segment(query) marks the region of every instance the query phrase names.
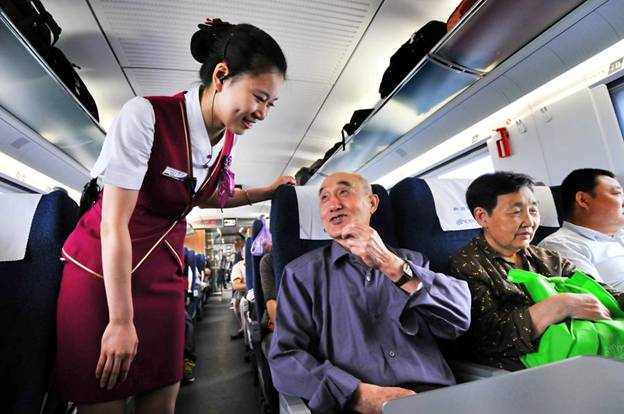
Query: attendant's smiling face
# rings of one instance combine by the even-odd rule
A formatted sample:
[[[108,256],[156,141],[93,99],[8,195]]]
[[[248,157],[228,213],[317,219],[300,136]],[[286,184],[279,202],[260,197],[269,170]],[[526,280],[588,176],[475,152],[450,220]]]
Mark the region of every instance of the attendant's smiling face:
[[[356,224],[369,225],[371,216],[376,209],[379,201],[377,195],[370,193],[369,186],[359,175],[347,173],[335,173],[326,178],[323,183],[319,192],[321,220],[327,233],[334,239],[341,237],[342,229],[348,224]]]
[[[508,257],[520,250],[529,246],[540,223],[540,217],[537,203],[533,191],[528,187],[522,187],[519,191],[498,196],[496,205],[490,214],[483,207],[476,207],[474,213],[475,218],[484,230],[484,236],[489,245],[504,256]]]
[[[284,76],[276,71],[257,75],[249,74],[242,74],[225,79],[220,85],[221,89],[217,95],[215,105],[215,114],[224,126],[237,135],[243,134],[254,126],[256,122],[264,120],[278,99],[278,94],[284,82]]]

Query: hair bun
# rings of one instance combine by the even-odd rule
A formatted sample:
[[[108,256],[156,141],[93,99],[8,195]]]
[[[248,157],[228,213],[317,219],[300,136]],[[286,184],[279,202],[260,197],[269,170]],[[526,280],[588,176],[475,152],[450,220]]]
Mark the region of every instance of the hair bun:
[[[193,58],[200,63],[204,63],[205,59],[209,55],[216,40],[220,35],[230,30],[235,25],[217,18],[211,19],[207,17],[206,22],[198,25],[199,30],[192,35],[190,48]]]

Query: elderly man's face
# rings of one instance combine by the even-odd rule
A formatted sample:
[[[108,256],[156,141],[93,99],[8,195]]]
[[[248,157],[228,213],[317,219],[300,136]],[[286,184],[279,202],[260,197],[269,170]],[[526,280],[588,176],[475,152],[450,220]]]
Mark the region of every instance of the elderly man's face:
[[[369,193],[357,175],[346,173],[336,173],[326,178],[323,183],[319,192],[320,202],[320,209],[321,219],[325,229],[332,238],[340,238],[342,230],[347,224],[356,224],[369,225],[371,215],[376,210],[378,202],[377,196]]]
[[[475,217],[484,230],[486,239],[491,246],[500,253],[506,256],[510,256],[523,248],[528,247],[540,222],[540,217],[536,200],[532,190],[524,186],[520,191],[497,196],[497,204],[490,215],[479,207],[475,209]]]

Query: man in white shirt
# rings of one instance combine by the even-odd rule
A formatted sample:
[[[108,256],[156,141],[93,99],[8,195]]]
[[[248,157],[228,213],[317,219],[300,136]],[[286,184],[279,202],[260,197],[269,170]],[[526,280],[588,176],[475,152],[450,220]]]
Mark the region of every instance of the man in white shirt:
[[[562,183],[562,204],[566,220],[558,231],[549,236],[540,243],[541,247],[557,251],[563,256],[576,264],[580,270],[616,289],[624,289],[624,195],[622,187],[610,171],[598,169],[578,169],[570,173]]]
[[[246,289],[246,283],[245,276],[246,272],[244,255],[242,255],[243,260],[239,261],[233,265],[231,273],[232,288],[233,294],[232,298],[233,302],[234,312],[239,324],[239,328],[238,332],[230,336],[233,339],[238,339],[243,337],[242,320],[240,312],[240,299],[244,296]]]

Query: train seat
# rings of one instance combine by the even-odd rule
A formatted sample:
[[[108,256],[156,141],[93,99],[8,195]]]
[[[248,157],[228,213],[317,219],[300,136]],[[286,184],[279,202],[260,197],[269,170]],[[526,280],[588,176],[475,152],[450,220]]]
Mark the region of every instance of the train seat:
[[[0,245],[4,246],[0,254],[0,321],[3,331],[3,339],[0,343],[2,358],[0,365],[0,381],[3,385],[1,392],[2,412],[39,413],[48,387],[54,357],[55,339],[56,306],[63,266],[60,259],[62,245],[78,220],[78,205],[63,191],[57,190],[42,196],[27,194],[0,194],[0,220],[3,230]],[[10,230],[10,222],[17,222],[16,217],[24,214],[26,210],[19,207],[26,199],[33,209],[34,213],[23,228],[25,248],[19,256],[2,257],[4,252],[14,245],[19,237],[18,229]]]

